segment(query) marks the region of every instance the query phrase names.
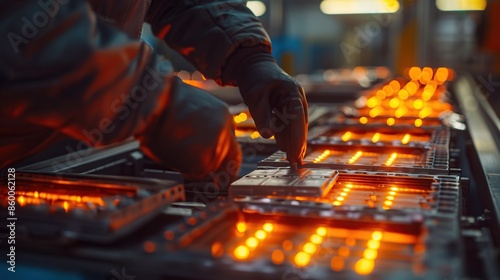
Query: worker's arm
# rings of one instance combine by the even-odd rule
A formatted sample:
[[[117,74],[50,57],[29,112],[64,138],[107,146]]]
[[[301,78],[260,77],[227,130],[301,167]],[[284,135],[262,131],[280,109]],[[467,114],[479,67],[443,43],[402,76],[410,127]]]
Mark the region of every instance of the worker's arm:
[[[231,118],[224,106],[199,94],[177,95],[185,87],[162,73],[162,63],[147,44],[131,39],[123,33],[98,21],[86,0],[29,1],[5,1],[0,12],[0,37],[0,96],[0,118],[17,121],[18,128],[10,126],[8,131],[0,126],[0,135],[21,139],[30,126],[58,131],[81,141],[87,145],[98,146],[120,141],[132,136],[141,139],[143,149],[156,159],[190,176],[202,177],[218,170],[224,162],[232,161],[230,177],[234,177],[239,167],[239,151],[231,129]],[[170,152],[177,150],[184,150],[183,156],[189,158],[189,165],[184,157],[178,162]],[[0,155],[0,168],[10,160]],[[223,150],[216,145],[221,142],[228,144]],[[206,114],[217,115],[213,118],[206,118]],[[194,145],[191,151],[185,142]],[[210,130],[210,138],[206,134],[205,128]],[[28,153],[21,149],[18,153]]]
[[[303,90],[295,81],[280,69],[271,55],[271,45],[269,37],[258,20],[242,1],[176,0],[169,1],[153,0],[149,9],[146,19],[151,23],[153,31],[156,35],[184,56],[202,72],[206,77],[214,79],[221,85],[238,85],[245,102],[248,106],[259,130],[264,137],[269,138],[274,134],[281,149],[287,152],[288,158],[291,162],[300,161],[305,153],[305,143],[307,131],[307,104]]]
[[[5,2],[0,13],[2,20],[0,27],[0,55],[2,63],[0,65],[0,114],[5,118],[13,118],[59,131],[79,140],[87,141],[96,146],[107,144],[125,139],[146,129],[146,124],[164,108],[168,98],[168,93],[165,89],[167,80],[158,73],[159,62],[147,44],[130,39],[124,34],[99,22],[86,1],[75,0],[73,1],[45,1],[51,5],[43,6],[44,1],[13,1]]]

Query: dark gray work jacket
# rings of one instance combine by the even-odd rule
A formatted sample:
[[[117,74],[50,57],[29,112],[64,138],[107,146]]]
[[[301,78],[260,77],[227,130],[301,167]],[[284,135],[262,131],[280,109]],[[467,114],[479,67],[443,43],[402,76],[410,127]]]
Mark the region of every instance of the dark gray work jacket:
[[[143,22],[149,22],[155,35],[184,56],[207,77],[214,79],[221,85],[235,84],[234,73],[239,60],[252,53],[270,52],[271,48],[269,37],[258,20],[241,1],[179,0],[116,0],[21,0],[17,1],[2,1],[0,32],[0,91],[0,169],[44,149],[63,135],[78,139],[82,145],[99,146],[121,141],[144,131],[153,116],[165,107],[170,93],[169,80],[159,69],[162,61],[147,44],[138,40]],[[128,103],[133,93],[140,94],[141,103],[134,107]],[[139,82],[147,77],[153,77],[150,87],[136,88]],[[123,114],[123,107],[128,109],[127,118],[117,118],[117,114]]]

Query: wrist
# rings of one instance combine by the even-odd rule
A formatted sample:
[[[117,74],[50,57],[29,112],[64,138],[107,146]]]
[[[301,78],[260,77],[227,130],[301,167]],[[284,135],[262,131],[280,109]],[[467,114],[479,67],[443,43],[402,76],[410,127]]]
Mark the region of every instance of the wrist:
[[[252,74],[253,70],[257,64],[268,63],[271,65],[276,65],[277,67],[276,61],[269,51],[265,49],[257,47],[247,48],[242,47],[237,50],[232,54],[227,63],[224,69],[222,77],[222,84],[228,85],[239,86],[242,80]]]

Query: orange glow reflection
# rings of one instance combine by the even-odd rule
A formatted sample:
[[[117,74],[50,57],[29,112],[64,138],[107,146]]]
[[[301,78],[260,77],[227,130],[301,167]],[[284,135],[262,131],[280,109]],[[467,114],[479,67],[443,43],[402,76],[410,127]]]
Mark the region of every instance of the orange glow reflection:
[[[344,133],[341,138],[342,138],[342,141],[346,142],[352,137],[352,133],[349,131],[348,131]]]
[[[373,271],[374,267],[374,261],[372,260],[368,260],[363,258],[363,259],[358,260],[355,265],[355,272],[360,275],[367,275],[371,273]]]
[[[391,126],[395,124],[395,119],[391,117],[392,118],[388,118],[386,123],[387,123],[388,126]]]
[[[411,138],[410,134],[405,134],[402,140],[401,139],[401,143],[406,145],[407,144],[409,143]]]
[[[242,233],[246,231],[246,223],[244,222],[238,222],[236,226],[237,230],[237,231]]]
[[[217,241],[215,243],[214,241],[211,247],[211,253],[213,257],[218,258],[222,257],[224,253],[223,246],[221,242]]]
[[[285,259],[285,255],[284,255],[283,251],[279,250],[275,250],[272,253],[271,258],[272,262],[276,265],[279,265],[283,263]]]
[[[329,150],[325,150],[324,152],[313,160],[313,163],[318,163],[322,161],[326,158],[331,154],[331,151]],[[351,136],[353,135],[351,134],[350,134]]]
[[[409,70],[409,77],[413,80],[419,80],[421,76],[421,69],[418,67],[411,67]]]
[[[391,86],[394,92],[396,92],[400,90],[401,86],[399,82],[395,80],[391,80],[393,81],[389,82],[389,86]]]
[[[336,256],[332,258],[331,263],[331,269],[338,272],[343,270],[345,265],[344,263],[344,259],[342,257]]]
[[[351,157],[348,161],[349,164],[351,164],[357,161],[363,154],[363,152],[359,151],[357,152],[356,153],[356,154]]]
[[[249,248],[244,245],[239,245],[241,246],[236,247],[234,251],[234,257],[239,260],[242,260],[247,259],[250,253],[250,252]]]
[[[299,267],[304,267],[308,265],[310,261],[310,255],[304,252],[298,252],[294,258],[294,264]]]

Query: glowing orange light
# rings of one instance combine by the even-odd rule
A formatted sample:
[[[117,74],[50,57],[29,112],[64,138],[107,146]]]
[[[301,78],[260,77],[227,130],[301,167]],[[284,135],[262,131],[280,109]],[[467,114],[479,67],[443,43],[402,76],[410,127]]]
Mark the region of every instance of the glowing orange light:
[[[344,133],[341,138],[343,138],[341,139],[345,142],[350,141],[348,140],[352,137],[352,133],[349,131],[348,131]]]
[[[323,242],[323,238],[320,236],[316,234],[312,234],[314,235],[311,235],[310,240],[312,243],[317,245],[322,243]]]
[[[25,200],[24,196],[19,196],[18,198],[18,202],[21,207],[25,205]]]
[[[57,201],[65,201],[67,206],[66,208],[64,202],[63,203],[63,208],[69,209],[71,203],[77,202],[78,203],[82,202],[87,203],[91,203],[95,204],[99,206],[106,206],[106,204],[101,197],[91,196],[84,196],[83,198],[80,196],[65,194],[54,193],[40,192],[36,191],[34,192],[30,192],[18,191],[17,194],[24,197],[24,203],[29,204],[37,204],[41,203],[39,199],[49,200],[53,202]]]
[[[379,106],[374,108],[369,111],[369,116],[372,118],[374,118],[381,114],[383,111],[383,109]]]
[[[380,104],[380,100],[376,97],[372,97],[367,100],[367,107],[372,108],[373,108]]]
[[[69,205],[67,201],[64,201],[63,206],[63,207],[66,213],[67,211],[68,213],[69,207]]]
[[[349,164],[351,164],[357,161],[363,154],[361,151],[357,151],[359,152],[355,152],[357,153],[351,157],[348,161]]]
[[[389,83],[389,87],[390,85],[395,93],[396,92],[400,90],[400,86],[401,87],[399,82],[395,80],[393,80]]]
[[[323,237],[327,235],[327,228],[323,227],[318,227],[316,230],[316,234],[320,236],[324,236]]]
[[[422,99],[425,101],[429,101],[432,97],[434,94],[434,92],[428,89],[424,89],[424,92],[422,94]]]
[[[344,257],[348,257],[350,255],[350,251],[349,247],[345,246],[340,246],[342,247],[339,247],[338,251],[338,255]]]
[[[376,259],[377,257],[377,250],[369,249],[365,249],[364,254],[363,252],[363,257],[366,259]]]
[[[376,240],[370,239],[367,244],[367,246],[368,248],[376,250],[377,249],[380,247],[380,242]]]
[[[241,232],[245,232],[246,230],[246,223],[242,222],[238,222],[236,226],[237,231]]]
[[[256,139],[260,137],[260,133],[257,131],[255,131],[251,133],[251,136],[250,134],[251,139]]]
[[[355,265],[355,272],[360,275],[365,275],[369,274],[373,271],[374,267],[374,261],[372,260],[368,260],[363,258],[363,259],[358,260]]]
[[[366,124],[368,122],[368,118],[364,117],[360,117],[359,120],[360,123],[362,124]]]
[[[289,240],[285,240],[282,242],[282,246],[284,250],[288,251],[293,249],[293,242]]]
[[[342,257],[336,256],[332,258],[330,266],[333,271],[342,271],[344,268],[344,259]]]
[[[411,138],[410,134],[405,134],[402,140],[401,139],[401,143],[406,145],[407,144],[409,143]]]
[[[342,202],[340,201],[334,201],[333,204],[335,206],[341,206],[342,204]]]
[[[391,191],[396,191],[400,190],[396,187],[391,187],[391,189],[390,187]]]
[[[401,89],[398,93],[398,95],[401,100],[405,100],[408,99],[409,95],[409,92],[407,90],[403,89]]]
[[[239,245],[241,246],[236,247],[234,251],[234,257],[239,260],[243,260],[249,257],[250,252],[249,248],[244,245]]]
[[[388,206],[392,206],[393,205],[393,201],[386,200],[385,202],[384,200],[384,205]]]
[[[272,262],[276,265],[279,265],[283,263],[285,259],[285,255],[284,255],[283,251],[279,250],[275,250],[272,253],[271,258]]]
[[[392,165],[397,158],[398,157],[398,153],[392,153],[390,157],[386,160],[385,165],[388,166]]]
[[[308,265],[310,261],[310,255],[304,252],[300,252],[295,255],[294,260],[295,265],[299,267],[304,267]]]
[[[416,119],[414,123],[415,127],[419,127],[422,126],[422,120],[420,119]]]
[[[433,72],[432,68],[428,67],[424,67],[422,70],[421,74],[420,81],[422,84],[426,84],[430,81],[431,81],[433,76]]]
[[[395,97],[393,98],[389,101],[389,106],[394,109],[398,107],[399,107],[399,106],[401,103],[399,98]]]
[[[382,238],[382,232],[378,231],[374,231],[372,234],[371,239],[376,241],[380,241]]]
[[[236,123],[240,123],[246,121],[248,118],[247,114],[243,112],[239,114],[233,117],[233,118]]]
[[[351,246],[351,247],[356,245],[356,238],[351,237],[347,237],[345,240],[345,245],[350,246]]]
[[[326,150],[312,161],[314,162],[312,163],[317,163],[322,161],[323,160],[331,154],[331,151],[330,150]]]
[[[377,143],[380,139],[381,136],[380,133],[375,133],[372,137],[372,139],[371,139],[373,143]]]
[[[156,246],[155,243],[154,243],[150,241],[146,241],[143,245],[144,251],[148,253],[152,253],[156,250]]]
[[[222,256],[224,252],[222,243],[218,241],[215,242],[214,241],[211,247],[211,253],[213,257],[218,258],[222,257]]]
[[[387,121],[387,125],[390,126],[394,125],[395,123],[395,119],[393,118],[388,118]]]
[[[342,196],[340,196],[335,199],[338,201],[344,201],[345,198]]]
[[[309,242],[305,244],[304,243],[303,250],[303,251],[309,254],[314,254],[316,252],[317,248],[315,244]]]
[[[424,103],[421,99],[416,99],[413,103],[413,107],[418,110],[420,110],[422,107],[423,109]]]
[[[260,240],[261,240],[265,239],[267,235],[265,231],[261,230],[259,230],[255,233],[255,237]]]
[[[257,247],[259,243],[259,241],[254,237],[249,237],[246,241],[245,243],[248,247],[253,249]]]
[[[394,91],[392,87],[388,85],[385,85],[383,88],[383,90],[386,94],[386,96],[390,96],[393,95]]]
[[[409,81],[405,86],[405,88],[410,96],[414,95],[416,93],[420,86],[418,82],[414,81]]]
[[[272,232],[274,229],[274,225],[271,223],[265,223],[263,226],[264,231],[268,232]]]
[[[383,90],[378,90],[376,93],[376,97],[380,99],[381,100],[385,99],[387,96],[386,92]]]
[[[422,119],[426,118],[428,116],[432,113],[432,109],[428,107],[426,107],[422,109],[419,113],[419,118]]]
[[[408,111],[409,110],[405,107],[399,107],[395,112],[394,114],[396,118],[400,118],[405,115]]]
[[[435,80],[437,84],[443,84],[448,78],[449,72],[448,74],[448,69],[443,67],[441,67],[437,69],[435,74],[434,79]]]
[[[412,80],[419,80],[421,76],[421,69],[418,67],[411,67],[409,71],[409,75]]]

